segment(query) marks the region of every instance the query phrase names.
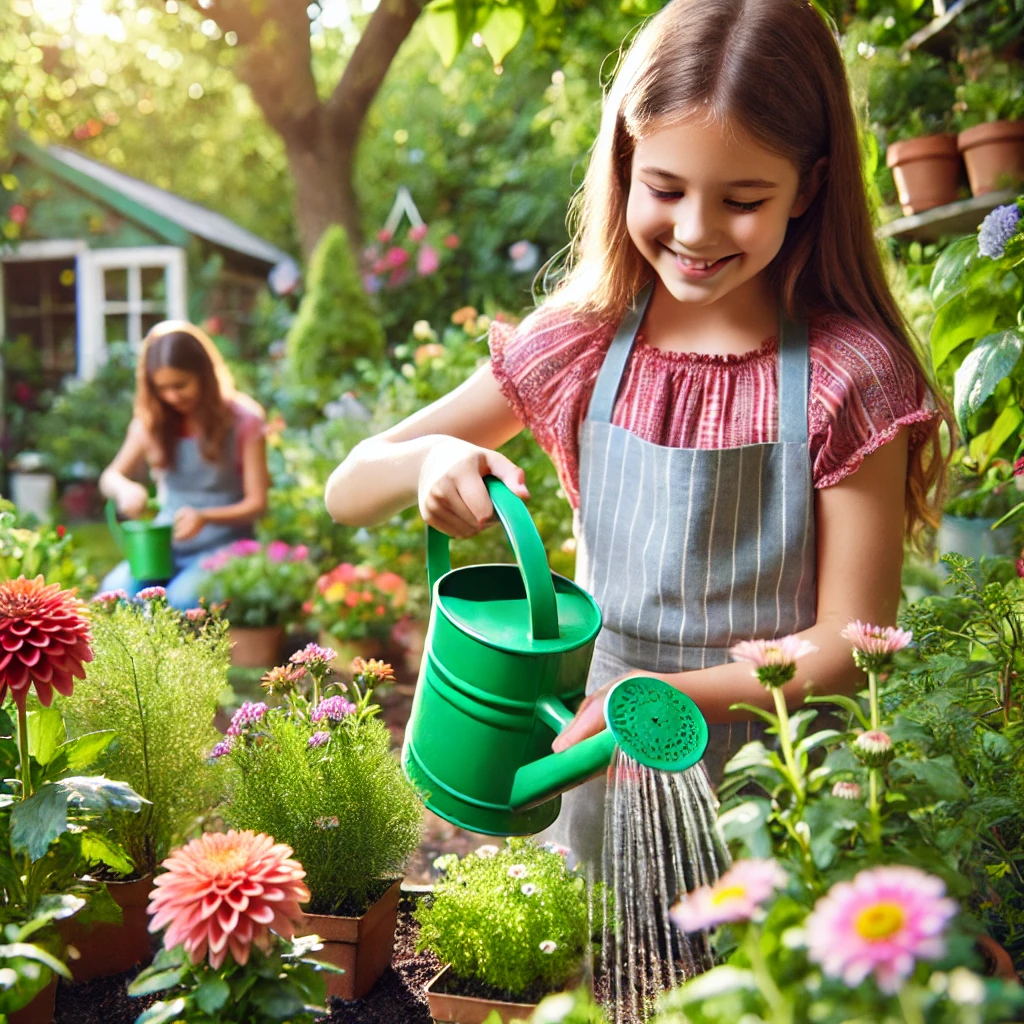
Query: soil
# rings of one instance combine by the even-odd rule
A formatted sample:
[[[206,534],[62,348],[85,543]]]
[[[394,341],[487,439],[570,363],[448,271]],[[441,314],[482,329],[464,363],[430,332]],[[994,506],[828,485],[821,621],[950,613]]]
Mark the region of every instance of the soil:
[[[539,983],[520,993],[511,993],[474,979],[462,978],[449,970],[432,990],[450,995],[470,997],[497,1002],[534,1005],[551,992]]]

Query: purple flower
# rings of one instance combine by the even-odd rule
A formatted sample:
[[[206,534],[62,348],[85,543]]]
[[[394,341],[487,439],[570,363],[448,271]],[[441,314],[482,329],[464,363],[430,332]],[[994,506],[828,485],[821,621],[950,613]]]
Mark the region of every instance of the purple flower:
[[[1016,204],[1010,204],[997,207],[984,218],[979,230],[979,254],[994,259],[1002,258],[1005,254],[1005,247],[1018,231],[1020,214]]]
[[[340,696],[334,696],[324,700],[314,708],[311,714],[311,720],[315,723],[320,722],[326,719],[331,722],[339,722],[356,710],[355,704]]]
[[[91,599],[91,603],[105,605],[110,605],[120,601],[128,601],[129,597],[126,591],[121,589],[100,592]]]
[[[326,666],[338,656],[333,649],[323,647],[315,643],[310,643],[301,650],[291,655],[290,662],[295,664],[306,665]]]
[[[222,757],[230,753],[232,749],[233,745],[231,737],[218,742],[211,751],[210,757],[214,759]]]
[[[308,748],[317,748],[326,745],[330,739],[330,733],[323,731],[318,731],[310,736],[307,744]]]
[[[147,601],[162,600],[166,598],[166,589],[161,586],[152,586],[144,588],[137,593],[136,599],[140,601]]]
[[[230,736],[240,735],[244,729],[256,724],[263,718],[267,711],[267,705],[263,702],[245,702],[238,709],[233,716],[226,734]]]

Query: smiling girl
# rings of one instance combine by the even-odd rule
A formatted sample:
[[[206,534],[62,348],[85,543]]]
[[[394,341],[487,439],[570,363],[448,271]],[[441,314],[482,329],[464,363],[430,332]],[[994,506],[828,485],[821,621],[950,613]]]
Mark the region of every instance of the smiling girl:
[[[214,343],[200,328],[183,321],[166,321],[155,326],[143,341],[138,360],[134,415],[122,447],[99,479],[102,493],[113,500],[121,514],[132,519],[143,515],[148,499],[147,488],[132,477],[147,463],[157,483],[160,511],[154,522],[173,524],[173,550],[176,574],[167,584],[167,600],[182,610],[196,605],[205,573],[199,561],[209,554],[241,538],[252,536],[252,525],[266,510],[268,486],[263,411],[256,401],[235,390],[230,373]],[[127,562],[122,562],[107,575],[102,584],[104,590],[124,589],[133,596],[145,581],[133,581]]]
[[[839,49],[826,23],[806,0],[673,0],[639,32],[611,87],[581,194],[569,270],[554,293],[516,328],[495,322],[490,333],[490,362],[453,393],[360,446],[333,472],[325,495],[337,521],[370,525],[417,501],[426,522],[455,537],[470,536],[490,522],[493,510],[481,477],[490,472],[527,500],[524,473],[494,450],[527,427],[553,460],[574,511],[578,582],[596,597],[603,616],[583,707],[553,745],[558,751],[604,728],[601,699],[612,683],[633,673],[656,674],[694,698],[713,728],[705,764],[713,779],[752,730],[737,702],[769,707],[772,699],[743,665],[730,662],[729,648],[738,641],[795,634],[816,646],[783,692],[797,706],[810,684],[827,693],[851,692],[862,682],[840,630],[852,619],[892,624],[897,610],[904,536],[935,520],[934,486],[943,474],[935,399],[883,274],[861,176],[858,134]],[[597,860],[602,841],[603,779],[566,794],[554,836],[584,858]]]

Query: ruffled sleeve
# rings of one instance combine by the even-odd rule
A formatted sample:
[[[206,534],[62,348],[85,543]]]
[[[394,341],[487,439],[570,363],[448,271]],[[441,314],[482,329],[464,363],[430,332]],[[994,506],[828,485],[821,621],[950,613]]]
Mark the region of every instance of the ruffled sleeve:
[[[562,310],[540,307],[516,326],[498,321],[492,323],[489,333],[492,372],[504,396],[520,422],[531,431],[542,449],[548,454],[557,469],[560,481],[573,507],[578,507],[578,437],[594,382],[613,332],[608,326],[584,321]]]
[[[811,323],[810,343],[812,374],[809,418],[811,454],[815,487],[829,487],[857,470],[865,458],[897,435],[902,428],[910,426],[910,445],[912,451],[928,437],[927,425],[936,414],[922,374],[909,353],[893,350],[864,328],[845,318],[831,315]]]

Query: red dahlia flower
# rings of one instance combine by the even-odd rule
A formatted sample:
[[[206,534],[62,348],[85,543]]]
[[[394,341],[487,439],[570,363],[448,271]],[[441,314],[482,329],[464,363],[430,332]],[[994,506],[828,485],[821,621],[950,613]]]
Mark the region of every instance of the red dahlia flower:
[[[34,683],[41,705],[50,706],[54,690],[66,697],[73,693],[74,680],[85,677],[84,663],[92,660],[88,622],[83,612],[84,607],[71,590],[62,590],[59,584],[46,585],[41,575],[30,581],[25,576],[0,582],[0,703],[6,696],[8,688],[18,706],[23,708],[30,685]]]

